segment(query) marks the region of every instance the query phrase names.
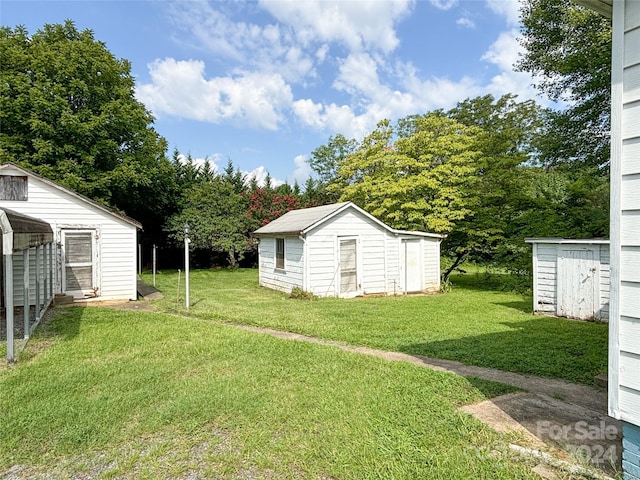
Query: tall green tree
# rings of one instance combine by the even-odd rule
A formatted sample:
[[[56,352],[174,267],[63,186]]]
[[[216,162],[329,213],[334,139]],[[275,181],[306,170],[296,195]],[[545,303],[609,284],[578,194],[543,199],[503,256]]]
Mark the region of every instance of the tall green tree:
[[[515,218],[520,215],[522,210],[530,208],[531,204],[525,196],[528,178],[523,172],[523,165],[534,163],[537,153],[534,144],[544,125],[544,111],[532,100],[518,102],[515,95],[508,94],[496,99],[491,95],[464,100],[446,114],[458,122],[479,128],[477,147],[481,152],[472,194],[475,198],[475,207],[472,213],[457,223],[443,245],[443,250],[453,261],[443,275],[445,279],[459,264],[468,259],[480,262],[498,262],[509,264],[514,259],[505,252],[514,252],[513,245],[521,246],[524,238],[521,231],[514,231],[512,227]]]
[[[563,163],[578,168],[583,164],[592,167],[607,167],[609,160],[611,33],[610,21],[595,12],[571,2],[552,0],[526,0],[521,7],[522,33],[521,42],[525,52],[516,66],[520,70],[532,73],[536,80],[535,86],[553,100],[566,102],[566,108],[551,112],[548,118],[548,134],[541,139],[540,148],[541,160],[548,165]]]
[[[435,112],[413,118],[413,127],[408,135],[394,141],[394,129],[388,120],[380,122],[375,130],[363,140],[357,149],[339,164],[336,188],[340,189],[342,201],[352,201],[395,228],[422,230],[440,233],[449,233],[456,223],[472,213],[476,200],[470,194],[476,180],[477,162],[481,154],[477,147],[479,129],[461,124],[439,112]]]
[[[174,171],[166,156],[166,142],[152,127],[153,117],[134,96],[134,81],[128,61],[115,58],[103,43],[96,40],[90,30],[78,31],[72,21],[61,24],[46,25],[31,36],[24,27],[0,27],[0,161],[11,161],[31,169],[93,199],[117,208],[142,221],[146,229],[162,224],[157,213],[170,207],[174,192]]]
[[[349,155],[353,153],[358,146],[358,142],[354,139],[347,139],[343,134],[338,134],[330,137],[326,145],[319,146],[311,152],[309,164],[316,176],[314,191],[316,201],[320,204],[331,203],[336,201],[339,197],[340,193],[335,182],[338,177],[338,171],[339,167]],[[333,184],[332,188],[327,187]]]
[[[234,267],[252,247],[249,236],[251,224],[247,216],[247,207],[245,199],[242,193],[236,191],[235,185],[222,175],[217,175],[212,180],[200,182],[193,185],[183,193],[182,210],[169,218],[165,227],[171,238],[178,243],[183,241],[184,237],[183,229],[185,224],[190,225],[190,233],[191,247],[195,249],[224,254],[230,266]]]

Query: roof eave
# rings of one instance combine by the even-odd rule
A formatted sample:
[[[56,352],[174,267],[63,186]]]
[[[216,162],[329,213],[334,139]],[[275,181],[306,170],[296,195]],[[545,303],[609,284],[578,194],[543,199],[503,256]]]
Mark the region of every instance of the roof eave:
[[[572,0],[577,4],[583,6],[592,10],[606,17],[611,18],[612,14],[613,0]]]
[[[26,175],[35,177],[50,186],[56,189],[64,192],[94,206],[95,207],[111,215],[136,227],[137,229],[142,230],[142,224],[136,220],[128,216],[115,211],[108,207],[79,193],[73,191],[39,174],[19,166],[11,162],[6,162],[0,165],[0,169],[6,166],[14,168],[20,171]]]

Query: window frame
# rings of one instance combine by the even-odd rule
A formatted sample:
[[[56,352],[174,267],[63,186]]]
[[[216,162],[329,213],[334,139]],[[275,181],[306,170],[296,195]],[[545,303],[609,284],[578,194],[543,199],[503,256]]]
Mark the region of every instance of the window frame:
[[[285,238],[283,237],[275,237],[275,268],[279,270],[284,270],[286,265],[285,260],[286,255]],[[281,249],[278,247],[281,245]]]

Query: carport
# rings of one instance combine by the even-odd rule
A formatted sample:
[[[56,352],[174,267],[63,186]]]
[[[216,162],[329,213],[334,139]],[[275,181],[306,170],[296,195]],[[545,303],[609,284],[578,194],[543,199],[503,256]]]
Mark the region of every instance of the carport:
[[[7,359],[11,364],[15,359],[15,339],[14,321],[18,307],[22,307],[23,333],[22,341],[18,347],[18,351],[25,347],[31,331],[35,328],[51,303],[53,296],[53,232],[49,223],[4,208],[0,210],[1,245],[3,258],[2,265],[3,273],[0,277],[2,294],[0,298],[5,315],[6,325]],[[34,322],[31,324],[31,306],[34,307]]]

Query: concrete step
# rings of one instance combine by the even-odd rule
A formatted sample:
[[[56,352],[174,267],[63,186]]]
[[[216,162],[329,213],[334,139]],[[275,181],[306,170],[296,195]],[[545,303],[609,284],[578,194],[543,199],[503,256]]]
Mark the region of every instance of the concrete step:
[[[57,306],[61,305],[65,305],[72,304],[74,300],[72,296],[67,295],[59,293],[58,293],[56,294],[55,294],[53,303]]]

